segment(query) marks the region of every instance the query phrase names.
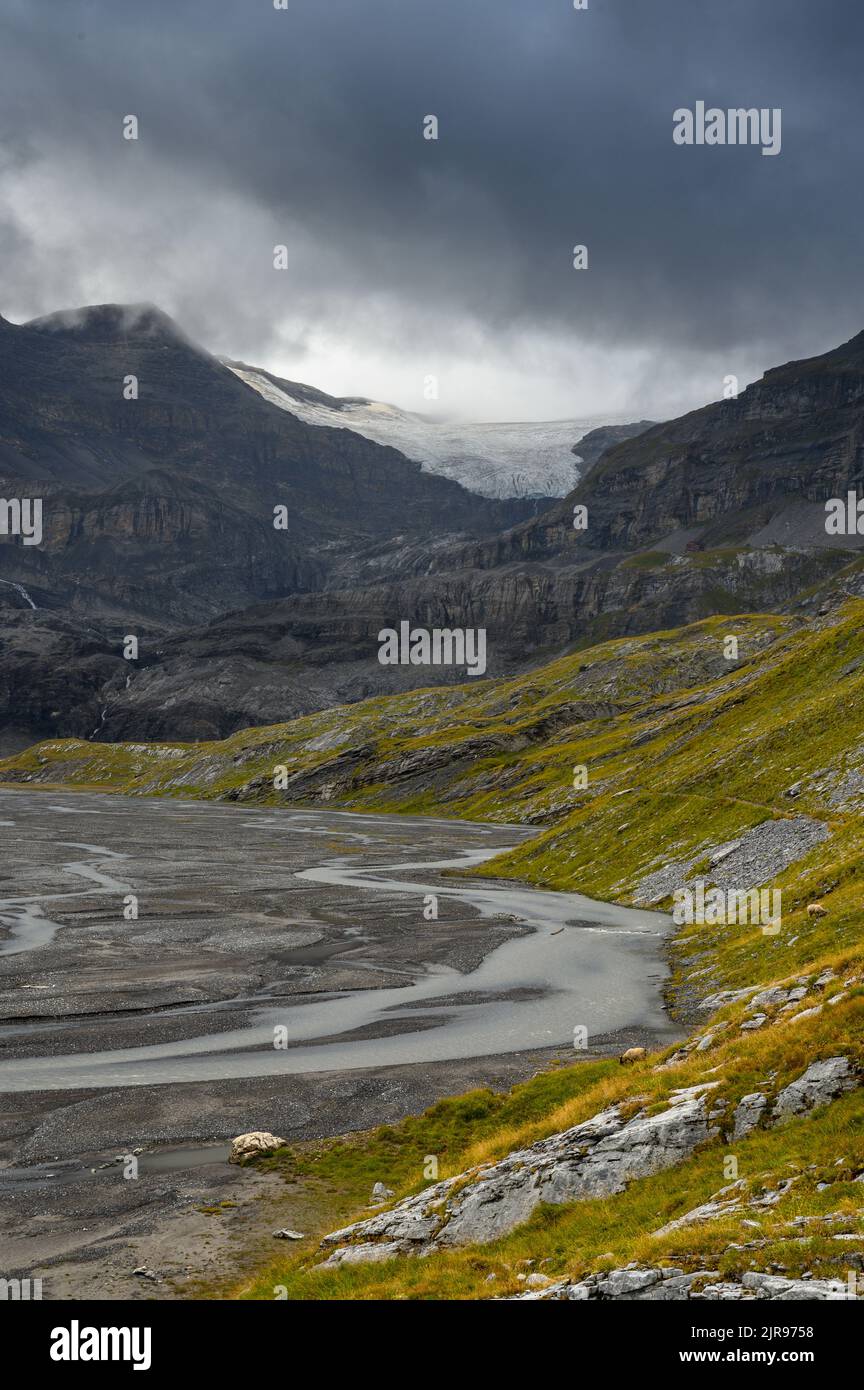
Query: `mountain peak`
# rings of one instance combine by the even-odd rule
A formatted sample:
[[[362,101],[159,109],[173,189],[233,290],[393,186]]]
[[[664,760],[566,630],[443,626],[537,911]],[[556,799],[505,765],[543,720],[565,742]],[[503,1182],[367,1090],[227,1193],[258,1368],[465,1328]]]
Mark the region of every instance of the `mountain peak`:
[[[173,319],[152,303],[124,304],[108,303],[63,310],[30,320],[23,326],[32,331],[67,335],[92,342],[137,341],[158,339],[191,346],[189,339]]]

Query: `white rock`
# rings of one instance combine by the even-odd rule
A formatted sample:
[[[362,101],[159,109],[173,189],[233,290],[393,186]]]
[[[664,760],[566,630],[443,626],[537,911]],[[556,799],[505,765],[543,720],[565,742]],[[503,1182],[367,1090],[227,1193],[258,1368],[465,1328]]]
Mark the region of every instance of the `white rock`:
[[[740,1200],[734,1199],[729,1201],[720,1201],[712,1200],[693,1209],[663,1226],[654,1233],[655,1236],[663,1236],[688,1225],[699,1224],[721,1218],[740,1208]]]
[[[285,1145],[286,1141],[268,1132],[256,1131],[237,1136],[232,1142],[229,1157],[229,1162],[238,1163],[241,1159],[271,1152]]]
[[[387,1242],[375,1244],[362,1244],[337,1248],[319,1268],[336,1268],[346,1265],[374,1262],[382,1262],[394,1258],[402,1253],[401,1245],[397,1242]]]
[[[815,1016],[821,1013],[823,1006],[820,1004],[793,1015],[787,1020],[791,1025],[809,1017]]]

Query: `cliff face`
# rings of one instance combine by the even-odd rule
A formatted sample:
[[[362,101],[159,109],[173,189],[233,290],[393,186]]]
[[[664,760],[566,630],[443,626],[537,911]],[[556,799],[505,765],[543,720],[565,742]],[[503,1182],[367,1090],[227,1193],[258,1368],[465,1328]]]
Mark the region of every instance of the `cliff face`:
[[[121,688],[128,673],[128,663],[123,660],[119,644],[110,642],[105,633],[78,619],[51,612],[31,610],[22,600],[18,609],[6,601],[7,590],[0,588],[0,617],[0,755],[19,750],[41,737],[49,737],[62,728],[81,738],[89,738],[96,730],[105,701],[105,692],[112,682]]]
[[[609,449],[622,442],[643,433],[654,426],[655,421],[643,420],[633,423],[598,427],[588,432],[573,446],[572,451],[581,461],[584,466],[582,476],[586,476],[588,472]]]
[[[737,614],[787,607],[801,590],[819,582],[842,557],[789,556],[788,563],[766,566],[766,553],[757,551],[701,563],[702,556],[652,570],[599,563],[583,570],[512,566],[495,571],[398,579],[361,589],[301,595],[229,614],[207,626],[166,640],[152,659],[137,664],[129,685],[119,679],[104,691],[106,715],[96,736],[100,741],[146,738],[220,739],[246,726],[272,723],[370,697],[438,685],[473,684],[464,667],[382,666],[378,660],[378,632],[403,620],[425,628],[485,627],[487,634],[487,678],[528,670],[554,653],[590,644],[610,634],[636,636],[720,613]],[[814,613],[825,597],[822,590],[809,604]]]
[[[503,559],[566,557],[585,551],[629,550],[646,547],[679,530],[695,528],[702,544],[715,546],[745,540],[793,501],[809,502],[822,509],[826,500],[864,482],[864,332],[830,353],[773,369],[734,400],[723,400],[612,446],[568,498],[510,533],[470,552],[476,565],[496,565]],[[588,508],[588,526],[584,532],[573,531],[573,507],[579,503]]]

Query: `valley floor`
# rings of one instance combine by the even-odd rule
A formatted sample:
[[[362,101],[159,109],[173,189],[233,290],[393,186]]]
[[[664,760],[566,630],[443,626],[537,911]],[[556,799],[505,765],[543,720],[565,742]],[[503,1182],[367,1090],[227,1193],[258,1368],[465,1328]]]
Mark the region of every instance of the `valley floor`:
[[[43,1278],[46,1297],[166,1295],[206,1273],[229,1251],[234,1278],[242,1262],[237,1243],[269,1237],[285,1195],[283,1182],[229,1168],[224,1140],[247,1130],[269,1129],[298,1142],[400,1120],[443,1097],[481,1086],[508,1087],[558,1057],[573,1058],[574,1028],[588,1030],[581,1056],[604,1056],[636,1042],[657,1046],[678,1035],[662,1011],[664,915],[491,880],[482,884],[447,873],[447,866],[472,865],[533,835],[520,827],[306,809],[264,811],[188,802],[11,788],[0,793],[4,855],[0,895],[0,1127],[0,1268]],[[295,1226],[309,1203],[293,1195],[289,1204]],[[135,1158],[138,1177],[129,1179],[120,1154]],[[144,1266],[159,1276],[158,1284],[131,1271]]]

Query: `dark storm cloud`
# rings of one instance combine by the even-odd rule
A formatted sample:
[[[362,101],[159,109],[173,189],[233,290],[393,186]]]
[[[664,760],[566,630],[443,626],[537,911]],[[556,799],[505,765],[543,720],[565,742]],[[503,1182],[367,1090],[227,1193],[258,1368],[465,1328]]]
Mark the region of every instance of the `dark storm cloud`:
[[[362,319],[380,351],[409,354],[422,336],[446,347],[446,322],[503,352],[525,332],[575,340],[602,350],[626,346],[675,355],[741,351],[764,364],[831,345],[862,327],[855,295],[862,218],[860,57],[864,32],[861,0],[593,0],[579,13],[569,0],[293,0],[282,13],[268,0],[59,0],[37,6],[3,0],[3,81],[0,85],[0,179],[16,180],[11,213],[0,219],[1,309],[13,299],[35,314],[113,279],[170,294],[171,308],[221,350],[265,352],[280,313],[291,308],[294,334]],[[714,106],[782,108],[782,153],[771,159],[752,148],[679,148],[672,142],[672,111],[701,99]],[[172,268],[169,291],[154,273],[166,244],[181,245],[196,198],[203,222]],[[276,239],[296,250],[298,274],[274,284],[268,253]],[[121,117],[130,111],[141,118],[141,138],[136,148],[118,138]],[[438,143],[422,140],[421,119],[430,112],[441,120]],[[571,247],[589,246],[590,271],[572,270]],[[87,237],[102,270],[88,269],[81,242]]]

